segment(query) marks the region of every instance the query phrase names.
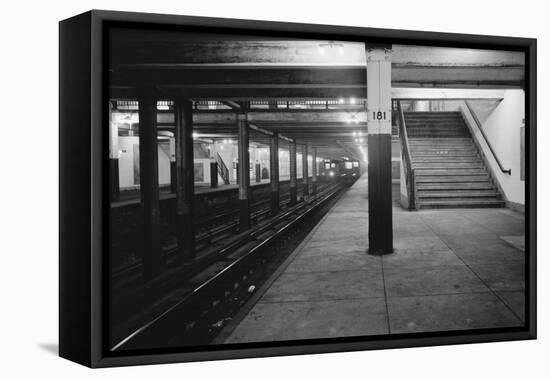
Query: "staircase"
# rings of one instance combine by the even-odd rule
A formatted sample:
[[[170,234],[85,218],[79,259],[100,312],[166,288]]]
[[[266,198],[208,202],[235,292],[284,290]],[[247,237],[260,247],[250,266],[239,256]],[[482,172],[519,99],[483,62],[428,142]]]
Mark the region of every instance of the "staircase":
[[[404,112],[414,176],[417,208],[469,208],[504,207],[505,203],[488,172],[482,159],[479,154],[460,112]]]

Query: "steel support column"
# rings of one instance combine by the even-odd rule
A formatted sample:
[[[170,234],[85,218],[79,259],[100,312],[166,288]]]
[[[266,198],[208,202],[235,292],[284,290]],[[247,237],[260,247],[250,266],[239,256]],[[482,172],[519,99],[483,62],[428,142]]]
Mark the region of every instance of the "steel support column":
[[[169,141],[170,161],[170,185],[172,194],[177,192],[177,166],[176,162],[175,145],[175,139],[174,137],[170,137]]]
[[[280,203],[279,186],[279,137],[277,133],[273,133],[275,134],[271,137],[270,156],[270,172],[271,194],[271,211],[273,215],[279,212]]]
[[[316,196],[317,192],[317,173],[318,175],[317,168],[317,147],[312,147],[312,177],[311,181],[312,183],[311,194]]]
[[[249,201],[250,193],[250,168],[249,145],[249,138],[248,117],[246,107],[242,106],[238,114],[237,113],[238,135],[238,142],[239,172],[238,176],[239,190],[238,194],[239,196],[239,226],[241,231],[250,228],[250,205]]]
[[[309,187],[308,166],[308,147],[305,143],[302,147],[302,174],[303,178],[302,182],[303,194],[303,200],[307,200],[309,196]]]
[[[159,196],[158,161],[157,122],[156,118],[157,114],[156,100],[153,89],[149,88],[140,89],[139,100],[139,163],[140,187],[143,221],[142,266],[143,272],[142,276],[144,280],[149,280],[155,277],[160,272],[162,264],[161,259],[160,219]]]
[[[289,184],[290,206],[291,206],[297,203],[297,173],[296,150],[296,142],[294,141],[289,143],[289,167],[290,179]]]
[[[367,95],[368,107],[367,111],[368,133],[368,196],[369,218],[369,246],[368,253],[377,255],[393,253],[392,200],[391,153],[391,46],[385,45],[370,45],[366,44],[367,66]]]
[[[211,188],[217,188],[218,186],[218,168],[216,160],[212,157],[211,156],[210,163],[210,183]]]
[[[177,229],[178,261],[190,261],[194,259],[196,255],[195,251],[194,230],[193,210],[194,188],[194,175],[193,128],[192,101],[184,98],[178,98],[174,100],[175,114],[175,144],[176,166],[176,207]]]

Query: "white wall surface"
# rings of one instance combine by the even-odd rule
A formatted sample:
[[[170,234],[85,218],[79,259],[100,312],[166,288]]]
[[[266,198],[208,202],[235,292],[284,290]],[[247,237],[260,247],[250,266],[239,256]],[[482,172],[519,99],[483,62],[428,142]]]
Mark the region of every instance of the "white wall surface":
[[[2,206],[2,224],[0,280],[2,336],[0,374],[4,377],[53,377],[60,378],[99,377],[164,377],[238,378],[251,377],[272,378],[310,376],[315,377],[423,377],[451,378],[490,377],[543,377],[548,375],[550,342],[548,287],[550,283],[548,251],[550,247],[549,229],[550,200],[544,193],[550,186],[550,176],[546,168],[550,162],[548,116],[550,79],[549,70],[550,32],[546,2],[526,0],[509,7],[501,1],[462,0],[458,6],[447,5],[439,0],[347,1],[323,4],[317,0],[262,2],[255,0],[164,1],[122,0],[95,0],[43,2],[22,0],[2,2],[3,21],[0,25],[2,50],[0,77],[2,84],[3,114],[0,165],[6,184],[0,187]],[[345,353],[119,368],[92,371],[56,357],[57,330],[58,170],[58,95],[58,21],[91,8],[286,21],[447,32],[539,37],[539,126],[538,130],[539,238],[539,340]],[[29,115],[23,126],[20,114]],[[26,154],[22,150],[22,144],[14,141],[24,141]]]
[[[119,145],[119,185],[122,190],[135,189],[139,188],[139,183],[135,183],[134,178],[134,145],[139,147],[139,137],[133,136],[128,136],[126,137],[119,137],[118,141]],[[170,157],[167,153],[167,151],[159,146],[158,149],[158,167],[159,185],[170,185]]]
[[[525,202],[525,181],[520,180],[520,164],[521,160],[520,141],[520,127],[523,126],[524,112],[524,90],[506,90],[503,95],[503,99],[497,107],[490,113],[485,121],[480,120],[484,131],[496,155],[500,161],[504,169],[511,169],[511,175],[502,173],[494,156],[491,152],[484,138],[466,109],[464,113],[472,126],[476,138],[479,142],[488,160],[496,179],[499,183],[508,201],[523,205]]]

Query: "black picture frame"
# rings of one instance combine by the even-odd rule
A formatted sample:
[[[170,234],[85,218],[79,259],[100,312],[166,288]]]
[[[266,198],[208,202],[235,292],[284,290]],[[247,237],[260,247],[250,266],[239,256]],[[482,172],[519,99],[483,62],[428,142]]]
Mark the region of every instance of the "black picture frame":
[[[535,339],[537,334],[536,303],[536,143],[537,39],[475,35],[288,23],[93,10],[60,22],[59,45],[59,102],[60,154],[59,295],[59,356],[90,367],[101,367],[303,354],[502,341]],[[201,350],[162,352],[114,354],[107,351],[104,344],[106,315],[104,309],[105,290],[104,285],[103,253],[106,249],[105,238],[106,201],[108,194],[106,175],[108,164],[106,137],[101,126],[107,119],[107,113],[104,105],[107,91],[105,65],[105,29],[110,23],[140,25],[145,28],[157,25],[221,33],[229,31],[244,34],[359,41],[367,39],[372,42],[515,50],[524,52],[526,60],[525,89],[525,136],[526,218],[526,301],[525,328],[465,331],[343,338],[339,339],[245,344],[212,347]]]

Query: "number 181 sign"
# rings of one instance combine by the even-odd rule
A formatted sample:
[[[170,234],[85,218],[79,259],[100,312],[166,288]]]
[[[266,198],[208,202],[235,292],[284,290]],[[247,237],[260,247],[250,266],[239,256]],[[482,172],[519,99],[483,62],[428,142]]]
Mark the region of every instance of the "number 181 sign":
[[[369,120],[378,121],[385,121],[390,119],[387,116],[387,112],[385,111],[373,111],[371,115],[371,119]]]

